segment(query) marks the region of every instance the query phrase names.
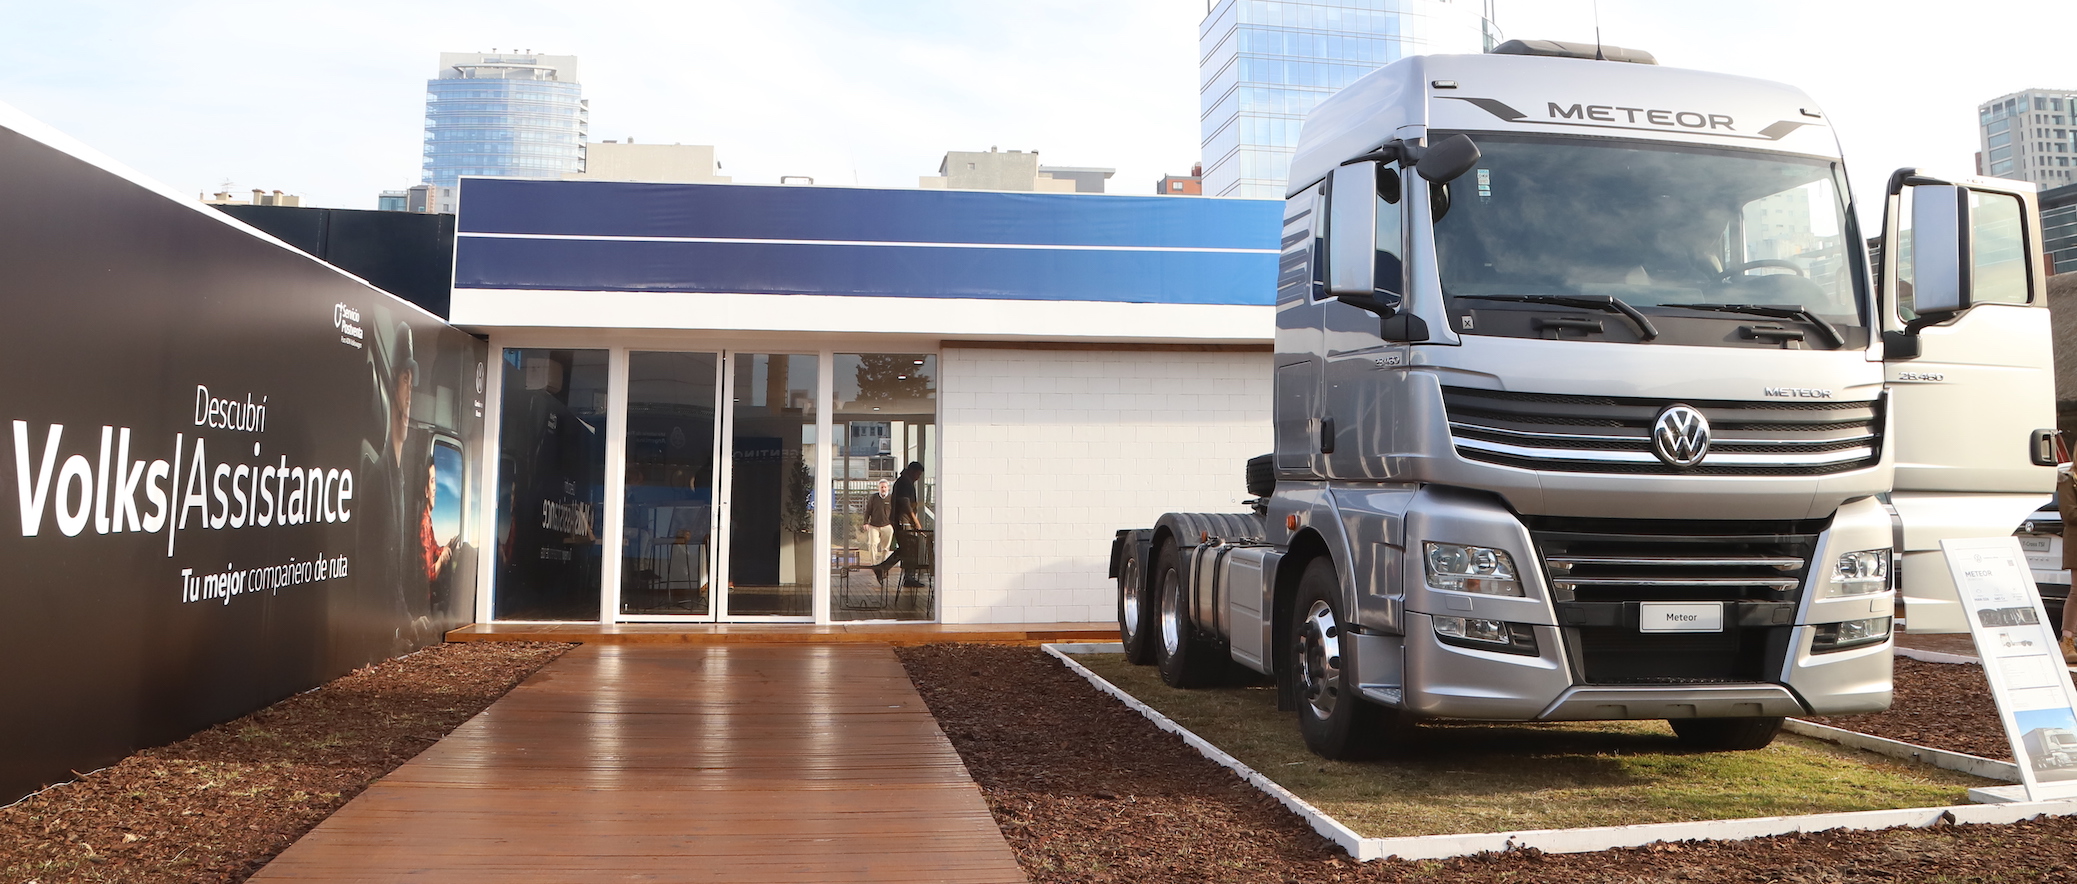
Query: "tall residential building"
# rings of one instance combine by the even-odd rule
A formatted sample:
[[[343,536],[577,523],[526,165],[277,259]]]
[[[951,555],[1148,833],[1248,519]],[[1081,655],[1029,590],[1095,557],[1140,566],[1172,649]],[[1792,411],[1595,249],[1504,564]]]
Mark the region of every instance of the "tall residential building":
[[[588,112],[577,77],[577,59],[573,56],[552,56],[529,53],[441,53],[439,76],[428,81],[423,181],[439,187],[454,187],[460,175],[555,178],[584,170]]]
[[[1412,54],[1481,53],[1501,41],[1492,14],[1493,0],[1208,0],[1208,13],[1200,26],[1200,95],[1203,189],[1205,195],[1282,199],[1291,159],[1305,115],[1321,100],[1369,71]]]
[[[1990,176],[2031,181],[2044,188],[2077,182],[2072,172],[2077,170],[2077,91],[2030,89],[1997,98],[1979,106],[1980,150],[1977,159],[1978,172]]]

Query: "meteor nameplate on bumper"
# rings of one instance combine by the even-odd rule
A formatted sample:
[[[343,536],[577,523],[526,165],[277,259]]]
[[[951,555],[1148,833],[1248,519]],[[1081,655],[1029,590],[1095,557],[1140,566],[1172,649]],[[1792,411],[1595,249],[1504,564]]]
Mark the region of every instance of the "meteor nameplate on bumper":
[[[1640,602],[1639,607],[1639,630],[1645,633],[1718,632],[1723,631],[1723,607],[1721,603],[1678,603]]]

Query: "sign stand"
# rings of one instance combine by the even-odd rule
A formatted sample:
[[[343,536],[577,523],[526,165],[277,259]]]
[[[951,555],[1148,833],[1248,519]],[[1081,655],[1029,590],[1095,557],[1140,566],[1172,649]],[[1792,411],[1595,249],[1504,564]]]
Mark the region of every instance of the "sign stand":
[[[2077,797],[2077,694],[2059,653],[2056,624],[2049,623],[2017,537],[1944,539],[1940,541],[2022,778],[2020,785],[1969,789],[1970,799],[1984,804]]]

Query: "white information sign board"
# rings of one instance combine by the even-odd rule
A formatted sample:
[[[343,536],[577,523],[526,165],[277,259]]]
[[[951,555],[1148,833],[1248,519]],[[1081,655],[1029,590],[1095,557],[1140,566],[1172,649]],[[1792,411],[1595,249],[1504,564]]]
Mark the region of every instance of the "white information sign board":
[[[1940,541],[2019,768],[2029,800],[2077,797],[2077,695],[2057,647],[2058,625],[2048,622],[2024,552],[2017,537],[1947,539]]]

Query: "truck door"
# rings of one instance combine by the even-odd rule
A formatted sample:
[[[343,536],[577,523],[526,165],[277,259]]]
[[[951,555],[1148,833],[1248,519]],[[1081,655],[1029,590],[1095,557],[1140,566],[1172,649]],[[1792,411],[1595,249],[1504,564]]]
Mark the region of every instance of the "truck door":
[[[1891,504],[1897,513],[1902,557],[1898,579],[1911,632],[1964,632],[1968,627],[1938,545],[1942,538],[2006,536],[2045,501],[2055,479],[2053,362],[2036,204],[2030,184],[1990,179],[1935,180],[1902,170],[1891,179],[1883,243],[1884,349],[1895,475]]]
[[[1317,184],[1287,200],[1277,292],[1273,423],[1275,442],[1274,465],[1285,477],[1316,477],[1320,475],[1320,388],[1322,351],[1319,315],[1323,305],[1317,297],[1324,283],[1325,200],[1321,197],[1322,184]]]
[[[1320,316],[1325,358],[1321,411],[1325,436],[1325,476],[1337,479],[1388,479],[1384,456],[1394,398],[1384,387],[1388,379],[1397,379],[1401,374],[1384,370],[1401,364],[1405,345],[1389,344],[1382,338],[1379,314],[1337,299],[1322,303]],[[1372,279],[1374,299],[1397,306],[1406,290],[1403,257],[1406,251],[1403,188],[1412,178],[1403,178],[1397,163],[1376,163],[1367,174],[1346,176],[1367,186],[1331,195],[1329,199],[1367,199],[1372,205],[1372,223],[1366,233],[1373,242]],[[1358,166],[1342,168],[1357,172]]]

